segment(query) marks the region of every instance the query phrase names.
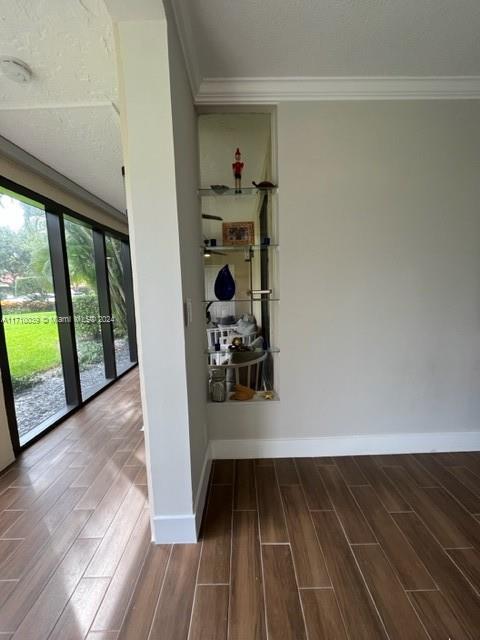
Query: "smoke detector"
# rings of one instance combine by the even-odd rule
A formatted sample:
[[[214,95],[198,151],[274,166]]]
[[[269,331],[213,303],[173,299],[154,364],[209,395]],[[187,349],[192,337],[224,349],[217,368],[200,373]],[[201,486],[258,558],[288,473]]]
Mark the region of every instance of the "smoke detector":
[[[19,83],[28,83],[32,78],[32,72],[28,65],[22,61],[16,58],[8,56],[0,57],[0,71],[4,76],[13,81]]]

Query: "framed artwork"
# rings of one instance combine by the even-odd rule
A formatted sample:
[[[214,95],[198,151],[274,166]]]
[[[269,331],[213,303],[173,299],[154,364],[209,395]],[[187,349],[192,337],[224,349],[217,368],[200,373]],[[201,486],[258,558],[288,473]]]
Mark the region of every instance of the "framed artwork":
[[[223,246],[232,245],[251,245],[255,243],[254,226],[254,222],[223,222]]]

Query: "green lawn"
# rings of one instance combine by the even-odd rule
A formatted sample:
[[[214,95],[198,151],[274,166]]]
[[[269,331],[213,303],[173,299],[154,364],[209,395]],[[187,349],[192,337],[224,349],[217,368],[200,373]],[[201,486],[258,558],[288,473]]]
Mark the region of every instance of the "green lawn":
[[[13,378],[21,378],[46,371],[61,364],[60,355],[57,323],[55,322],[56,314],[52,312],[44,312],[20,314],[8,314],[4,316],[4,326],[11,374]],[[38,323],[27,324],[32,321]]]

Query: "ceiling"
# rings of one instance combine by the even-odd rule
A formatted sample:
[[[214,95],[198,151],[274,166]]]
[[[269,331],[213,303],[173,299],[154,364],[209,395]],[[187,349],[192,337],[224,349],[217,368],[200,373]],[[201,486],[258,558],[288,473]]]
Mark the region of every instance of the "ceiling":
[[[17,84],[0,75],[0,134],[120,211],[125,209],[123,182],[121,174],[122,160],[119,117],[114,107],[118,97],[114,48],[111,20],[102,0],[2,0],[1,4],[0,27],[0,54],[16,57],[27,63],[33,71],[33,80],[26,84]]]
[[[264,87],[272,87],[265,99],[270,105],[279,96],[288,99],[332,98],[339,90],[346,98],[395,96],[406,97],[470,97],[480,95],[480,0],[236,0],[163,0],[172,6],[197,102],[220,103],[223,91],[224,101],[259,102]],[[111,18],[102,0],[0,0],[0,54],[19,58],[32,67],[33,81],[21,86],[0,75],[0,134],[120,211],[125,211],[119,117],[116,109],[118,94]],[[162,0],[106,0],[110,10],[118,5],[136,13],[161,7]],[[449,87],[425,84],[438,76],[478,76],[473,87],[460,78],[448,79]],[[384,76],[410,76],[422,86],[386,85]],[[231,79],[232,89],[220,79]]]
[[[386,76],[449,76],[480,75],[480,0],[260,0],[175,0],[177,17],[189,57],[197,56],[195,75],[199,78],[263,77]]]

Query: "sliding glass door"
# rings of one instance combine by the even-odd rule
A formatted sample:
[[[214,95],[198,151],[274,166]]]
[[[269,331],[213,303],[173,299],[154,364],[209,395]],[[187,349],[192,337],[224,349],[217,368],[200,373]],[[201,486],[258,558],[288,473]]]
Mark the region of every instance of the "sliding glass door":
[[[6,181],[0,181],[0,348],[2,377],[14,447],[18,449],[53,425],[136,363],[136,345],[128,238],[109,232],[71,212],[65,213],[60,206],[42,198]]]
[[[109,285],[112,312],[113,316],[113,326],[116,366],[118,373],[128,369],[136,359],[136,349],[132,349],[132,342],[131,327],[129,327],[129,312],[128,314],[129,300],[133,299],[129,292],[128,271],[130,262],[130,258],[127,244],[119,239],[107,234],[105,238]],[[130,313],[130,317],[134,319],[133,307]]]
[[[108,382],[105,369],[103,344],[101,329],[101,320],[97,284],[97,273],[95,261],[93,231],[87,224],[76,221],[70,217],[65,216],[64,222],[70,284],[76,340],[76,345],[82,396],[87,397],[96,392]]]
[[[45,209],[40,203],[16,196],[3,190],[0,194],[0,294],[4,333],[9,363],[19,438],[23,443],[38,426],[65,408],[66,400],[58,328],[56,320],[55,301]]]

